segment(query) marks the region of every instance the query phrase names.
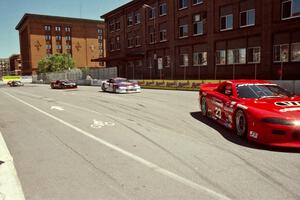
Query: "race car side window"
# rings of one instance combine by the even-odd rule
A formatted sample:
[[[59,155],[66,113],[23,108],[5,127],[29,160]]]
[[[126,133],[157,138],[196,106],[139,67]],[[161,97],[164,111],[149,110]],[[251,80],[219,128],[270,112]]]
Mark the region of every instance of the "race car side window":
[[[219,92],[227,96],[232,96],[232,84],[230,83],[225,84],[222,88],[220,88]]]

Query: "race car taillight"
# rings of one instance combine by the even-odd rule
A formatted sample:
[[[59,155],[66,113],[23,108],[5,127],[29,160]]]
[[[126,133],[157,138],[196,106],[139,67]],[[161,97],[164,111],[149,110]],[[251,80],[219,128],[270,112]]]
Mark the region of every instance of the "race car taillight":
[[[293,122],[285,119],[279,118],[264,118],[260,121],[267,123],[275,124],[284,125],[295,125]]]

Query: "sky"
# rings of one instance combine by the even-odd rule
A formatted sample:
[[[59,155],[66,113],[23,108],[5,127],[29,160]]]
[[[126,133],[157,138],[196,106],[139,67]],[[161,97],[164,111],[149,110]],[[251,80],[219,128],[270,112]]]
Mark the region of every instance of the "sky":
[[[18,31],[14,29],[18,23],[21,19],[25,13],[41,14],[46,15],[51,15],[67,17],[73,17],[91,19],[99,20],[100,16],[122,5],[129,2],[131,0],[0,0],[0,58],[7,58],[13,54],[20,54],[19,42],[19,38]]]

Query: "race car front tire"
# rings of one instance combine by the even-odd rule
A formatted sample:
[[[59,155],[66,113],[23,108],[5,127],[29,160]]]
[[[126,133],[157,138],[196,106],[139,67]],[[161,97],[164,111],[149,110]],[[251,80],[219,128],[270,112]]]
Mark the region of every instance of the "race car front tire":
[[[207,116],[207,106],[206,99],[207,98],[203,97],[201,99],[201,110],[202,116]]]
[[[247,120],[245,114],[243,110],[237,110],[236,114],[235,115],[235,122],[236,132],[237,136],[242,137],[246,137],[247,133]]]

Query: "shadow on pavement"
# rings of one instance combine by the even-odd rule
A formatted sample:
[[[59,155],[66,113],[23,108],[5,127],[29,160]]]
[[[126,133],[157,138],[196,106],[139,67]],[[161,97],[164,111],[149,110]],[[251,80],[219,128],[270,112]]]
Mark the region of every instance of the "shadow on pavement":
[[[190,112],[191,116],[197,120],[201,122],[214,129],[221,134],[224,138],[233,143],[250,148],[262,150],[279,152],[292,153],[300,153],[300,148],[289,148],[277,147],[273,147],[265,145],[258,144],[247,140],[247,139],[236,136],[234,132],[224,127],[211,119],[202,116],[201,112]]]

